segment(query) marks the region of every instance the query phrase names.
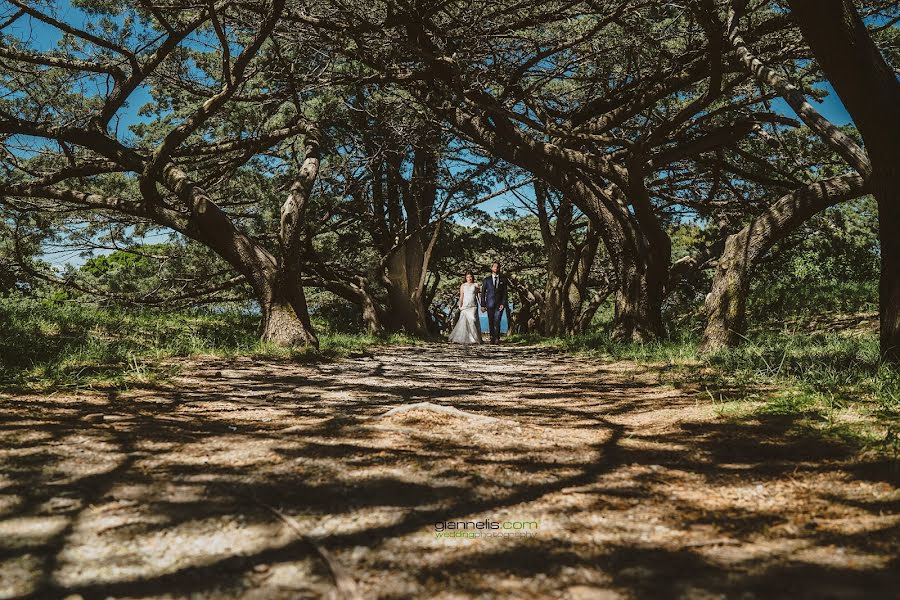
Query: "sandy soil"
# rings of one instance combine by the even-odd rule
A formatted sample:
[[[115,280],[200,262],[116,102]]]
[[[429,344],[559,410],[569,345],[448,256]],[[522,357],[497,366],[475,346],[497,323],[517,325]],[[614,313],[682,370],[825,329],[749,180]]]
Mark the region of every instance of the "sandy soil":
[[[206,359],[183,365],[183,376],[162,387],[41,397],[0,396],[0,598],[291,598],[354,597],[367,598],[563,598],[577,600],[623,598],[880,598],[900,595],[898,465],[860,457],[836,443],[799,435],[788,419],[735,422],[719,417],[702,395],[661,385],[656,372],[630,363],[599,363],[526,347],[435,346],[385,349],[369,355],[321,365]],[[417,409],[383,417],[391,408],[418,402],[454,407],[469,415]],[[472,529],[478,521],[496,522],[498,529]],[[472,522],[465,530],[453,530],[445,522]],[[445,537],[451,530],[472,537]]]

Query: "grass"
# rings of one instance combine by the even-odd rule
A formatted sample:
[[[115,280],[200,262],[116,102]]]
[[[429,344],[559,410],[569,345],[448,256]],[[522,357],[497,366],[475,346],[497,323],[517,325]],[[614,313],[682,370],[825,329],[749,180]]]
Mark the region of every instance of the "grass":
[[[526,336],[512,336],[512,342],[537,344],[564,352],[610,360],[629,360],[650,366],[658,373],[660,381],[693,390],[702,401],[711,403],[721,417],[735,419],[791,419],[798,430],[841,439],[860,448],[900,455],[900,369],[881,362],[877,335],[871,332],[853,336],[835,332],[787,333],[757,332],[739,347],[704,356],[698,355],[696,338],[686,334],[676,334],[669,339],[642,344],[621,343],[600,332],[575,337],[542,339]]]
[[[170,358],[203,355],[228,357],[246,356],[304,361],[327,360],[363,352],[377,345],[419,343],[414,339],[396,335],[384,338],[362,335],[330,333],[320,323],[320,348],[282,348],[260,341],[257,336],[258,317],[239,310],[179,312],[152,310],[133,311],[99,308],[89,305],[17,298],[0,300],[0,388],[39,391],[70,388],[108,387],[122,388],[164,380],[177,372]]]
[[[877,334],[873,333],[850,336],[836,332],[798,334],[760,334],[737,348],[719,352],[706,359],[709,385],[730,386],[739,392],[723,395],[727,399],[733,399],[745,390],[764,386],[772,389],[761,400],[751,414],[757,417],[793,417],[805,427],[815,429],[828,436],[840,438],[866,448],[885,450],[894,455],[900,454],[900,369],[881,361]]]

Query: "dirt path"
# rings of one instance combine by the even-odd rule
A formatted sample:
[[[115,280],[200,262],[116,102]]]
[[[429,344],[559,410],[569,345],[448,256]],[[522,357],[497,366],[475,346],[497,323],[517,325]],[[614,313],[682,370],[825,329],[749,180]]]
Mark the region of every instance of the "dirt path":
[[[733,422],[720,418],[702,397],[658,384],[658,374],[628,363],[600,364],[524,347],[468,348],[437,346],[387,349],[373,355],[319,365],[201,359],[184,367],[185,376],[162,388],[48,397],[0,397],[0,598],[140,598],[318,598],[334,594],[333,568],[346,573],[362,598],[816,598],[896,598],[900,588],[897,465],[861,461],[840,445],[794,435],[789,421]],[[380,418],[388,410],[414,401],[449,406],[489,419],[414,410]],[[448,537],[444,522],[472,522],[465,531],[482,537]],[[499,529],[471,529],[477,521],[497,522]]]

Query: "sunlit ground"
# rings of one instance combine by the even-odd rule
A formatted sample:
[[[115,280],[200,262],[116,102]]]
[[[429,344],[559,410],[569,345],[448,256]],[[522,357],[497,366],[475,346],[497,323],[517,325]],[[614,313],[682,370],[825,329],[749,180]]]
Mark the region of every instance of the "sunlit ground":
[[[601,364],[535,348],[434,346],[383,350],[371,356],[315,366],[279,362],[199,360],[171,384],[119,393],[95,391],[37,397],[2,397],[2,478],[0,482],[0,598],[66,597],[316,598],[334,593],[337,579],[367,598],[770,598],[887,598],[899,589],[897,468],[885,460],[863,459],[835,442],[800,435],[788,416],[732,422],[697,394],[660,385],[654,372],[627,362]],[[528,537],[438,538],[435,523],[478,520],[539,523]],[[381,418],[387,410],[411,401],[450,405],[472,416],[417,410]]]

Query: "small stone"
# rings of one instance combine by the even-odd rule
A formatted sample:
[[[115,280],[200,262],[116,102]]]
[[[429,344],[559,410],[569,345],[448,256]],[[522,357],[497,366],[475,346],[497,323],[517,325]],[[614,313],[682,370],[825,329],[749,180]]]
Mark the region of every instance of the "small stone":
[[[568,588],[566,597],[572,600],[614,600],[622,598],[622,595],[612,590],[599,588],[585,585],[576,585]]]
[[[361,560],[365,555],[368,551],[368,548],[364,546],[357,546],[352,549],[351,555],[351,560],[355,562]]]
[[[258,573],[265,573],[269,571],[269,565],[264,563],[260,563],[253,566],[253,571],[257,572]]]

